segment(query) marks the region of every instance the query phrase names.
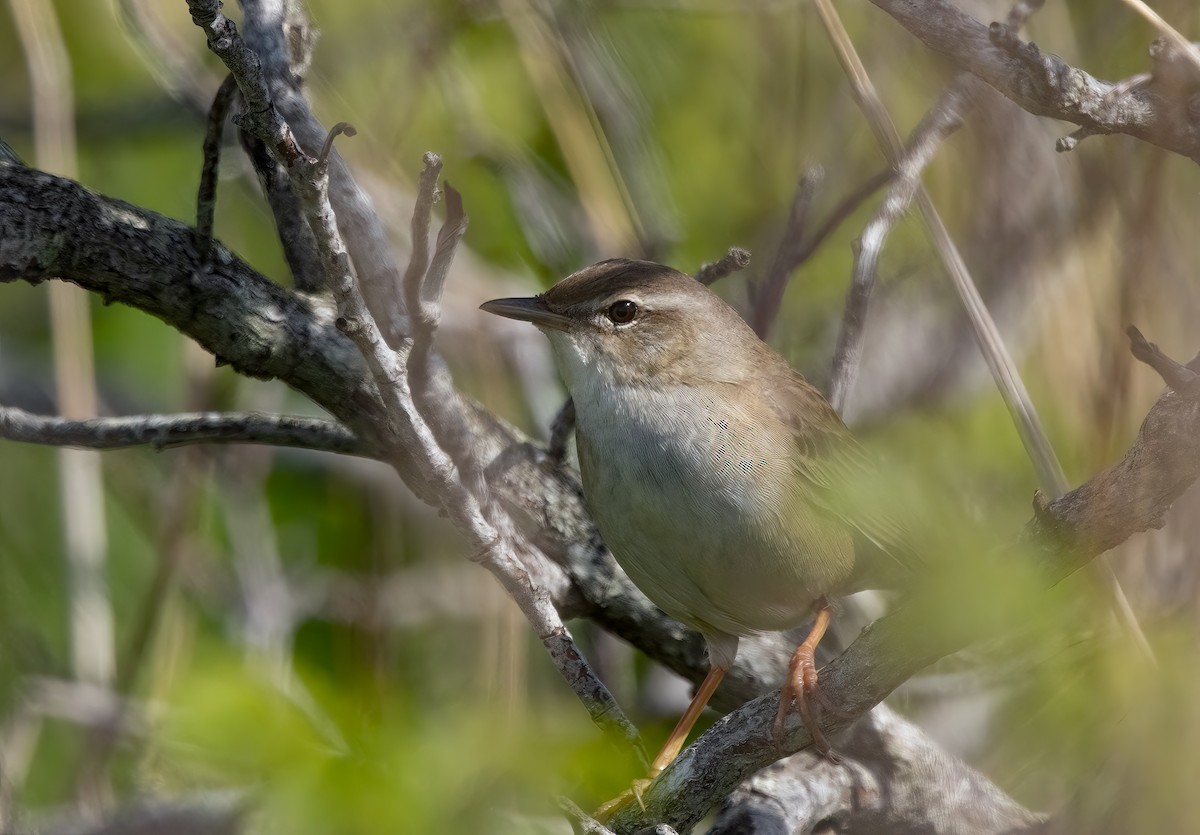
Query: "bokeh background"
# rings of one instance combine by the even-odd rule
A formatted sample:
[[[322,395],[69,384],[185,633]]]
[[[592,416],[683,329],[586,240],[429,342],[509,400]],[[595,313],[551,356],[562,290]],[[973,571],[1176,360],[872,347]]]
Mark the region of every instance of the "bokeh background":
[[[586,805],[616,792],[631,775],[600,739],[490,575],[466,560],[465,544],[382,465],[325,454],[245,448],[106,452],[91,490],[63,505],[65,463],[57,450],[0,441],[0,825],[22,832],[44,821],[142,798],[252,793],[258,800],[252,826],[279,831],[561,831],[552,797],[567,793]],[[539,439],[562,396],[540,338],[474,311],[488,297],[533,291],[598,258],[624,254],[664,260],[689,273],[738,244],[754,252],[752,266],[716,288],[746,311],[779,246],[800,178],[819,176],[809,215],[815,225],[885,166],[812,7],[796,1],[596,0],[592,2],[309,0],[310,21],[320,33],[307,81],[317,115],[358,127],[338,148],[373,195],[402,255],[422,152],[436,149],[472,220],[451,278],[440,345],[462,387]],[[1129,357],[1123,328],[1134,322],[1169,354],[1186,361],[1197,348],[1200,175],[1192,163],[1126,137],[1095,137],[1060,155],[1053,142],[1073,127],[1036,118],[991,95],[941,151],[924,178],[1004,333],[1073,485],[1113,461],[1128,444],[1162,382]],[[1157,671],[1141,665],[1113,625],[1094,581],[1082,574],[1062,583],[1044,623],[1014,625],[1014,639],[963,653],[900,691],[894,703],[1031,808],[1069,811],[1095,831],[1176,831],[1200,809],[1188,776],[1197,772],[1200,496],[1191,490],[1159,532],[1136,537],[1110,556],[1159,657]],[[205,111],[223,75],[182,1],[9,0],[0,6],[0,135],[28,160],[101,192],[185,221],[193,218]],[[884,253],[863,368],[844,415],[858,433],[935,489],[938,515],[999,537],[1015,535],[1029,514],[1036,478],[944,274],[915,217],[897,226]],[[92,377],[80,352],[92,351],[99,412],[125,414],[205,408],[314,412],[280,384],[241,379],[156,319],[86,298],[93,330],[59,366]],[[853,210],[793,276],[770,341],[818,384],[826,381],[858,236],[880,202],[878,190]],[[1102,78],[1143,72],[1153,29],[1117,0],[1050,2],[1027,27],[1033,41]],[[954,73],[875,7],[857,1],[838,8],[892,117],[907,134]],[[0,288],[0,401],[44,413],[60,412],[49,288],[16,282]],[[666,735],[688,688],[613,639],[583,623],[571,626],[652,745]],[[291,282],[253,173],[228,130],[219,189],[216,235],[257,269],[284,284]],[[75,145],[41,160],[33,126],[36,96],[48,96],[68,114]],[[87,516],[81,534],[104,559],[97,588],[71,581],[66,514]],[[1164,0],[1157,9],[1185,33],[1200,32],[1200,11],[1186,0]],[[26,56],[41,54],[64,72],[50,92],[34,84]],[[115,736],[107,726],[115,691],[129,707]],[[1003,18],[1004,5],[972,4],[981,20]],[[71,634],[81,609],[94,614],[79,638]]]

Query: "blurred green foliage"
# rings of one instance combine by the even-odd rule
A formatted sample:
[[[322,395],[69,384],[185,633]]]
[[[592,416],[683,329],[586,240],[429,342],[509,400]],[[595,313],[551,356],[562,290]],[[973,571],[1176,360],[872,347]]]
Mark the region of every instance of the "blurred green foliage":
[[[300,592],[332,576],[358,578],[368,591],[412,566],[461,566],[465,548],[449,527],[394,486],[385,468],[334,463],[329,456],[235,450],[186,459],[183,451],[114,453],[104,458],[109,584],[120,655],[129,647],[166,542],[178,537],[180,573],[132,690],[156,717],[150,735],[120,748],[113,773],[120,795],[235,787],[259,799],[264,829],[293,832],[497,831],[498,809],[552,815],[556,792],[598,802],[630,778],[629,766],[602,742],[513,611],[500,604],[457,613],[441,610],[393,629],[366,604],[303,618],[274,658],[248,640],[256,600],[247,590],[247,552],[269,551]],[[353,121],[360,135],[338,143],[354,169],[405,209],[384,216],[400,238],[422,151],[438,149],[473,218],[465,242],[489,269],[527,274],[543,285],[597,257],[643,252],[691,271],[738,243],[755,251],[755,277],[771,262],[799,176],[819,163],[827,174],[812,208],[818,218],[883,165],[811,8],[789,3],[557,3],[547,51],[528,44],[518,3],[312,0],[311,17],[322,33],[309,82],[316,111],[325,122]],[[1018,559],[1007,571],[986,565],[973,578],[994,590],[990,608],[950,616],[1018,619],[1024,641],[978,649],[988,669],[1011,670],[986,770],[1026,803],[1059,804],[1114,759],[1145,766],[1136,783],[1151,810],[1195,801],[1176,777],[1195,773],[1195,614],[1151,619],[1165,677],[1145,686],[1121,642],[1095,634],[1101,596],[1080,576],[1064,582],[1039,610]],[[80,180],[90,188],[181,219],[192,218],[203,131],[201,106],[222,75],[182,4],[57,2],[76,100]],[[1117,173],[1078,203],[1099,202],[1101,219],[1038,264],[1051,275],[1084,261],[1092,291],[1068,283],[1023,308],[1022,367],[1074,482],[1089,476],[1126,442],[1158,383],[1125,379],[1112,421],[1090,423],[1100,398],[1090,345],[1121,351],[1115,287],[1144,273],[1121,274],[1132,219],[1119,210],[1157,152],[1126,139],[1099,139],[1052,163],[1065,182],[1103,168]],[[928,523],[930,557],[969,559],[1021,529],[1036,482],[1007,413],[987,381],[905,401],[904,409],[870,420],[871,446],[928,489],[904,496]],[[70,678],[69,605],[61,532],[56,451],[0,441],[0,726],[16,710],[32,676]],[[105,409],[115,414],[206,407],[308,411],[295,394],[195,362],[172,329],[135,311],[92,302],[97,371]],[[857,209],[795,276],[773,341],[801,368],[822,379],[852,264],[852,243],[875,209],[873,201]],[[877,10],[861,3],[840,10],[902,132],[912,129],[952,73]],[[1149,28],[1096,2],[1040,12],[1032,27],[1038,42],[1111,78],[1140,71]],[[54,410],[45,287],[0,287],[0,393],[31,409]],[[977,214],[980,158],[1015,176],[1026,160],[1006,158],[970,127],[938,156],[926,180],[967,252],[981,252],[1001,222]],[[266,276],[289,281],[271,219],[234,141],[227,137],[217,217],[218,237]],[[68,802],[87,738],[74,725],[47,723],[19,800],[34,815]],[[894,230],[880,275],[886,290],[948,309],[956,305],[915,221]],[[33,160],[29,88],[16,31],[0,18],[0,135]],[[1194,261],[1195,171],[1166,159],[1157,200],[1172,207],[1159,243]],[[168,35],[183,73],[172,78],[166,54],[135,44],[116,12],[130,4]],[[1133,313],[1158,321],[1163,343],[1174,348],[1168,284],[1139,289]],[[587,169],[597,150],[563,141],[571,119],[603,129],[611,166]],[[637,233],[622,253],[606,250],[587,210],[624,219]],[[639,710],[626,704],[654,746],[671,719]],[[557,110],[531,65],[570,81]],[[619,171],[615,202],[578,180],[582,169],[603,181]],[[496,602],[490,578],[463,565],[472,593]],[[733,277],[718,290],[744,307],[746,280]],[[191,496],[174,522],[168,496]],[[1126,831],[1167,831],[1144,820]],[[1047,148],[1063,126],[1042,129]],[[990,288],[1003,298],[1004,274]]]

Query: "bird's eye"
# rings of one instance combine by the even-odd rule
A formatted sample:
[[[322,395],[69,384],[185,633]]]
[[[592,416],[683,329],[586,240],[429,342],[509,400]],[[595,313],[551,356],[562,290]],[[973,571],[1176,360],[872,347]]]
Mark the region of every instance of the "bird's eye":
[[[607,311],[607,315],[610,320],[616,324],[627,324],[633,321],[638,312],[638,305],[632,301],[628,300],[618,300],[611,305]]]

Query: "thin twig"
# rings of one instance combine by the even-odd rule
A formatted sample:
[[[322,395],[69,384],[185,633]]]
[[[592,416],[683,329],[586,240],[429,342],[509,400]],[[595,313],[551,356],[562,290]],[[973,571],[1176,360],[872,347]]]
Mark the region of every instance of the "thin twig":
[[[248,443],[309,449],[372,457],[372,451],[341,424],[325,419],[249,412],[235,413],[213,412],[149,415],[78,420],[61,417],[36,415],[15,407],[0,406],[0,437],[20,442],[98,450],[108,450],[148,445],[158,450],[201,443]]]
[[[211,256],[219,164],[224,125],[235,94],[238,88],[234,76],[229,73],[220,85],[207,114],[205,138],[203,144],[203,162],[197,196],[196,213],[197,254],[201,264],[207,264]]]
[[[323,166],[327,165],[334,141],[338,136],[343,135],[349,137],[353,137],[357,135],[357,130],[351,123],[343,121],[335,124],[329,131],[317,157],[317,163]]]
[[[1155,343],[1147,341],[1138,328],[1130,325],[1126,331],[1131,343],[1130,349],[1134,357],[1157,371],[1169,388],[1181,395],[1192,397],[1200,395],[1200,373],[1185,365],[1179,363],[1163,353]]]
[[[432,335],[440,324],[441,314],[441,301],[447,276],[458,246],[466,231],[469,221],[464,209],[461,194],[447,182],[443,184],[445,192],[446,216],[438,234],[434,253],[423,280],[414,279],[416,297],[410,301],[410,314],[417,322],[416,327],[426,332],[425,346],[431,346]]]
[[[246,109],[239,123],[259,136],[282,162],[288,166],[307,157],[296,142],[289,127],[273,104],[270,93],[258,56],[245,45],[234,23],[222,14],[220,0],[188,0],[189,10],[194,23],[205,32],[209,49],[218,56],[237,80]]]
[[[743,269],[750,264],[751,254],[748,250],[738,247],[730,247],[726,254],[719,261],[703,263],[695,275],[696,280],[707,286]]]
[[[891,230],[907,211],[920,184],[922,170],[932,160],[942,141],[961,126],[963,111],[970,106],[970,98],[964,94],[968,85],[978,81],[963,74],[948,88],[914,131],[903,156],[896,167],[897,176],[881,205],[862,233],[855,252],[853,272],[833,357],[829,393],[830,402],[839,414],[844,414],[846,403],[856,377],[861,358],[867,313],[875,282],[880,254]]]
[[[819,168],[806,173],[798,184],[780,242],[763,282],[755,294],[750,323],[760,337],[765,339],[777,317],[790,276],[812,256],[824,242],[863,202],[894,177],[894,170],[887,168],[876,173],[839,202],[814,232],[808,222],[809,207],[823,175]]]
[[[788,278],[792,271],[794,259],[790,250],[798,248],[796,242],[802,239],[807,226],[810,209],[824,176],[824,169],[817,167],[806,171],[799,181],[792,199],[780,244],[772,260],[765,279],[755,295],[751,316],[751,325],[760,338],[766,339],[769,334],[770,325],[778,315]]]
[[[409,261],[403,277],[402,296],[406,303],[410,317],[416,316],[420,306],[420,294],[429,264],[428,241],[432,208],[438,197],[437,183],[442,167],[440,155],[427,151],[423,156],[423,169],[418,182],[418,190],[411,223],[411,249]]]
[[[422,192],[414,207],[413,230],[424,235],[419,245],[414,238],[414,254],[419,248],[425,271],[418,276],[410,265],[403,291],[407,301],[413,336],[412,349],[408,359],[408,373],[414,404],[423,416],[437,442],[455,464],[460,481],[485,508],[490,499],[480,459],[469,452],[470,432],[462,413],[450,405],[451,401],[435,392],[437,381],[432,345],[441,319],[441,301],[449,268],[469,222],[460,193],[448,184],[444,183],[446,211],[432,259],[427,257],[429,212],[433,198],[437,195],[436,182],[442,164],[436,154],[427,153],[425,157],[428,180],[422,174]]]
[[[259,137],[244,129],[239,129],[238,136],[241,146],[257,176],[264,196],[274,217],[276,231],[296,289],[308,293],[318,293],[327,289],[313,236],[293,191],[285,166],[269,152],[266,145]]]

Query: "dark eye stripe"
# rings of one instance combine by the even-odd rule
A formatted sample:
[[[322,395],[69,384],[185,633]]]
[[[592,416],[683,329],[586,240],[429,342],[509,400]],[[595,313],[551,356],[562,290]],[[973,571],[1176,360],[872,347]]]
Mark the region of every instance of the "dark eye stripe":
[[[611,305],[607,312],[608,318],[616,324],[626,324],[633,321],[637,314],[639,309],[636,303],[629,300],[618,300]]]

